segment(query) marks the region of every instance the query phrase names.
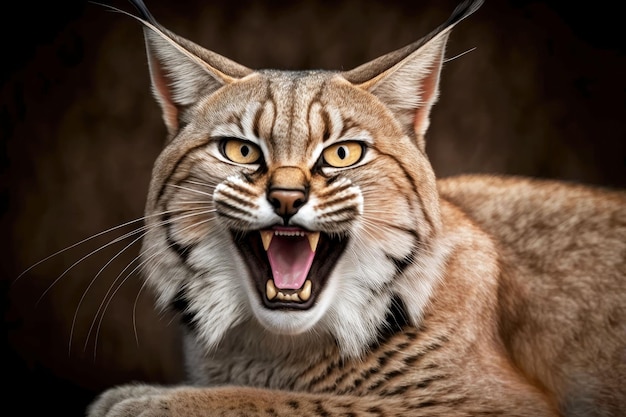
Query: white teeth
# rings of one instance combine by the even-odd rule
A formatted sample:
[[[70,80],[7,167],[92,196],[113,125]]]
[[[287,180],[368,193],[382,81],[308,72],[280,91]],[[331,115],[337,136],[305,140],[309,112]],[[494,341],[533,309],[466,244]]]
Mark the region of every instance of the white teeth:
[[[281,292],[279,292],[277,296],[279,300],[284,301],[296,301],[294,302],[300,301],[300,300],[297,293],[289,294],[285,294]]]
[[[319,241],[320,233],[321,232],[314,232],[312,233],[307,233],[307,235],[311,249],[312,252],[315,252]]]
[[[305,234],[305,232],[301,231],[289,231],[277,230],[273,232],[276,233],[274,234],[281,236],[304,236]]]
[[[309,299],[311,295],[312,283],[310,280],[306,280],[302,288],[298,291],[290,294],[284,293],[276,288],[272,278],[266,282],[266,295],[269,300],[273,300],[275,297],[282,301],[305,302]]]
[[[273,231],[261,230],[260,233],[264,249],[267,251],[269,247],[273,237],[274,233]]]
[[[274,235],[296,237],[294,236],[304,237],[306,236],[309,242],[310,246],[312,252],[315,252],[318,244],[320,236],[320,232],[314,232],[292,231],[281,231],[261,230],[260,233],[264,250],[267,251],[270,245]]]

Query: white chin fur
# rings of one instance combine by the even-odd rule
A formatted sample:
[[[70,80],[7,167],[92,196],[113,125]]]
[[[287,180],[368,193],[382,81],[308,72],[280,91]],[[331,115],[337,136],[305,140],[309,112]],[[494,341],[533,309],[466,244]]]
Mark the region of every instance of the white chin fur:
[[[249,285],[247,287],[249,299],[254,315],[264,328],[273,333],[283,335],[298,335],[306,332],[313,328],[320,320],[329,308],[331,301],[327,291],[333,280],[331,276],[326,287],[321,293],[312,307],[306,310],[281,310],[267,309],[259,299],[258,292]]]
[[[324,310],[315,306],[308,310],[295,310],[291,311],[279,310],[271,310],[261,306],[256,306],[253,308],[255,316],[265,329],[273,333],[281,335],[288,335],[295,336],[306,332],[316,325],[324,313]]]

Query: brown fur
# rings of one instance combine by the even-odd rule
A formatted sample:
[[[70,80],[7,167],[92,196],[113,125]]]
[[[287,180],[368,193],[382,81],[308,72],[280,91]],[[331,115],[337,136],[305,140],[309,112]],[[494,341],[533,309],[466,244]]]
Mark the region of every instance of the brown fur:
[[[171,139],[155,164],[146,210],[148,228],[142,256],[150,266],[144,275],[163,307],[175,307],[187,322],[186,345],[189,380],[197,386],[161,387],[129,384],[106,392],[90,409],[90,416],[153,415],[348,415],[441,416],[510,415],[529,416],[572,415],[617,416],[626,401],[624,387],[626,343],[625,314],[626,195],[622,192],[514,178],[458,177],[437,182],[424,152],[429,111],[436,100],[444,47],[451,28],[479,5],[474,4],[424,39],[346,73],[253,71],[175,36],[144,15],[154,91]],[[330,277],[312,277],[319,302],[302,309],[276,309],[259,304],[253,277],[263,265],[251,265],[251,255],[239,249],[243,236],[268,228],[272,190],[303,193],[303,206],[290,214],[309,231],[322,231],[322,242],[343,250],[332,234],[356,240],[337,258],[317,262],[337,262]],[[318,168],[319,149],[333,142],[364,140],[366,156],[349,169]],[[267,166],[231,162],[218,145],[231,136],[246,140],[264,154]],[[273,209],[290,226],[283,203]],[[322,308],[321,316],[304,320],[299,317]]]

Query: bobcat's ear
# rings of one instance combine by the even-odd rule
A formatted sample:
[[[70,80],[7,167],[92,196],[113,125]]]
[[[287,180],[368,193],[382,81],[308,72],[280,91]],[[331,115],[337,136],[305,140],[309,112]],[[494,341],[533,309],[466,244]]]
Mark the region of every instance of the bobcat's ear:
[[[181,126],[184,109],[194,104],[201,98],[212,93],[224,85],[231,83],[253,72],[252,70],[218,54],[205,49],[194,43],[175,34],[161,26],[152,16],[142,0],[130,0],[138,10],[141,16],[140,20],[144,26],[144,33],[150,72],[153,95],[161,107],[165,124],[170,138],[176,134]]]
[[[374,94],[392,111],[410,137],[415,138],[419,147],[423,152],[425,147],[424,136],[428,128],[430,111],[438,96],[439,77],[443,61],[446,42],[452,27],[482,6],[483,0],[461,2],[446,22],[423,38],[405,47],[387,54],[342,74],[348,81]]]

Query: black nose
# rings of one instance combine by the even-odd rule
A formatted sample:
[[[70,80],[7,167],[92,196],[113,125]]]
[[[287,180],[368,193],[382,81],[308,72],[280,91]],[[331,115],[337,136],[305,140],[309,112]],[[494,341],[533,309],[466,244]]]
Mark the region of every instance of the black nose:
[[[277,214],[287,220],[290,217],[297,213],[297,211],[307,202],[307,196],[304,191],[291,189],[272,189],[268,194],[268,200],[272,205]]]

